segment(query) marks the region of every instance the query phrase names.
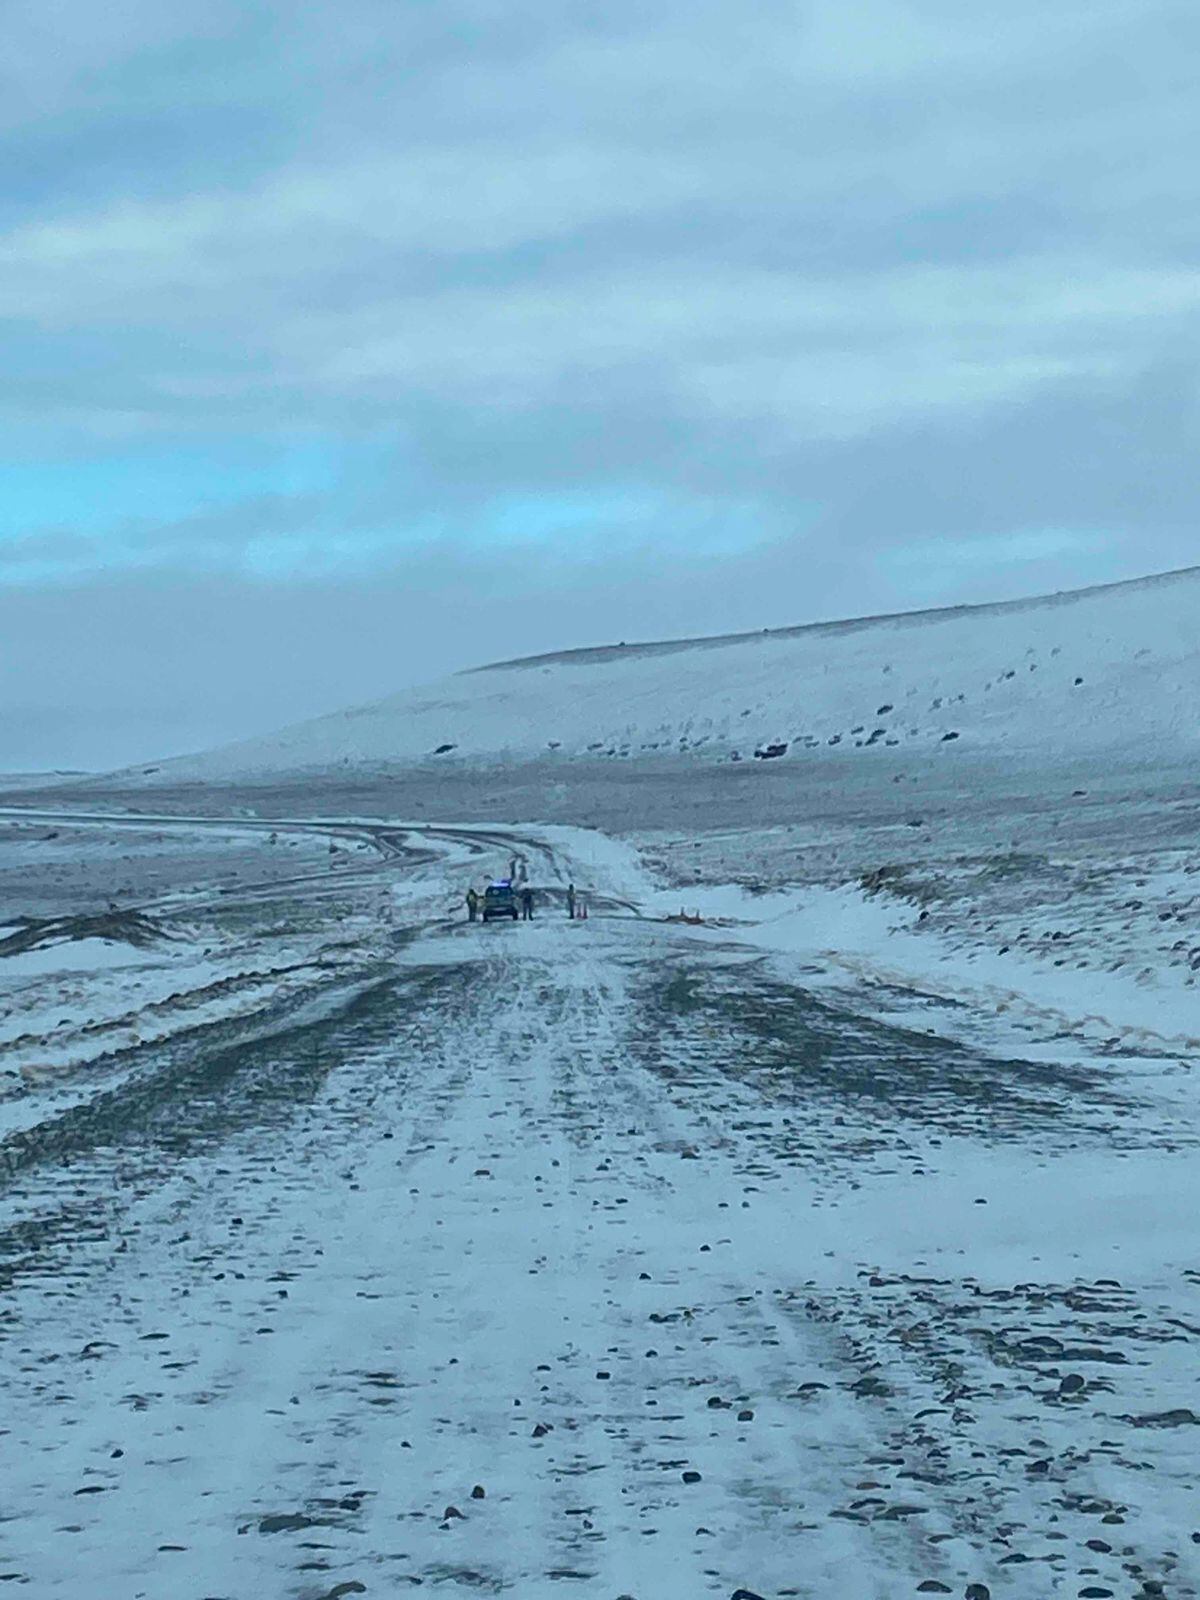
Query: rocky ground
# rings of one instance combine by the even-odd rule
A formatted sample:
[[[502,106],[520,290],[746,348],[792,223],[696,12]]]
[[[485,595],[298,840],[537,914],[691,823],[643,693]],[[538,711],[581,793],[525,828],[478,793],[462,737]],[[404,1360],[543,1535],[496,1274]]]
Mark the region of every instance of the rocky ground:
[[[1139,996],[1181,1026],[1192,1004],[1188,891],[1195,870],[1194,796],[1161,788],[1137,800],[1091,793],[963,821],[927,790],[921,827],[890,794],[853,826],[773,815],[735,825],[710,795],[710,829],[686,831],[654,813],[621,844],[580,829],[459,822],[371,824],[382,803],[316,824],[239,796],[237,828],[151,821],[17,819],[1,856],[0,992],[10,1025],[39,1011],[56,1070],[36,1073],[27,1037],[5,1035],[12,1073],[0,1143],[0,1436],[6,1465],[0,1577],[39,1596],[332,1596],[432,1591],[687,1599],[693,1596],[1186,1596],[1200,1593],[1200,1524],[1195,1521],[1200,1275],[1194,1220],[1196,1046],[1132,1030]],[[466,926],[458,896],[517,853],[541,891],[534,925]],[[236,1009],[178,1007],[180,967],[203,960],[214,984],[261,970]],[[82,1024],[121,998],[163,1025],[80,1051]],[[1100,975],[1123,1031],[1069,1020]],[[590,892],[590,919],[568,924],[561,906],[567,880]],[[117,863],[128,892],[111,912],[98,888]],[[681,899],[704,902],[701,923],[663,921]],[[999,970],[1030,1003],[992,1004]]]

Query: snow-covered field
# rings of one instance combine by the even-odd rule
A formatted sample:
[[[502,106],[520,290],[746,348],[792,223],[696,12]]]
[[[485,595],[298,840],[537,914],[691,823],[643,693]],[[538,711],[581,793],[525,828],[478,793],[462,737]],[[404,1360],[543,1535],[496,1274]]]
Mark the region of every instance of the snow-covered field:
[[[13,794],[0,823],[0,1577],[40,1597],[481,1593],[614,1599],[951,1594],[979,1600],[1200,1595],[1200,1244],[1195,1177],[1200,1106],[1200,788],[1195,773],[1196,573],[1074,599],[697,647],[607,653],[469,675],[426,711],[417,695],[158,773]],[[467,925],[461,899],[518,858],[538,892],[533,924]],[[873,741],[877,678],[909,713]],[[566,920],[566,884],[587,900],[587,921]]]

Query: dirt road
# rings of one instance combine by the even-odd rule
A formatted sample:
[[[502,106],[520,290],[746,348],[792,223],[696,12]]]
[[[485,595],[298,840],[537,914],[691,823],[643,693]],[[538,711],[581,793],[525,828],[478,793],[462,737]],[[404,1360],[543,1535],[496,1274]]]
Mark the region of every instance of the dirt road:
[[[448,929],[398,951],[394,975],[317,1015],[293,1015],[263,1036],[186,1042],[45,1134],[13,1171],[0,1213],[4,1297],[0,1408],[5,1490],[0,1575],[40,1597],[327,1597],[429,1590],[673,1600],[707,1594],[886,1596],[923,1592],[1023,1595],[1196,1593],[1187,1505],[1194,1488],[1190,1407],[1151,1407],[1166,1382],[1194,1393],[1188,1336],[1170,1324],[1193,1285],[1099,1281],[1087,1262],[1068,1277],[1030,1253],[1028,1195],[1054,1149],[1165,1160],[1152,1108],[1120,1131],[1135,1098],[1042,1059],[1011,1060],[847,1011],[779,981],[736,944],[698,949],[681,928],[597,917]]]

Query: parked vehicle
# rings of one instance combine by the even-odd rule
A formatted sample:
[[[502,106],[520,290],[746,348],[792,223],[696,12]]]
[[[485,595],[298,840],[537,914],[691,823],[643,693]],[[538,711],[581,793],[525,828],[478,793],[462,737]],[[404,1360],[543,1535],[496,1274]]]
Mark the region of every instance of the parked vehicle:
[[[482,916],[484,922],[499,917],[510,917],[514,921],[519,919],[519,908],[517,896],[510,881],[503,880],[490,884],[485,891],[483,899]]]

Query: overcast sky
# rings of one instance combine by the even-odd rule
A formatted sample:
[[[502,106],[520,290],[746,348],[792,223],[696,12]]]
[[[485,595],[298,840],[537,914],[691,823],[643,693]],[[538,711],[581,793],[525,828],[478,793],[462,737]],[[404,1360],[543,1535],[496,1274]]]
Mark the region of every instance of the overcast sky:
[[[0,88],[0,768],[101,766],[186,750],[362,700],[496,656],[621,639],[713,632],[1077,586],[1200,562],[1197,8],[1194,0],[911,0],[656,0],[276,0],[5,0]]]

